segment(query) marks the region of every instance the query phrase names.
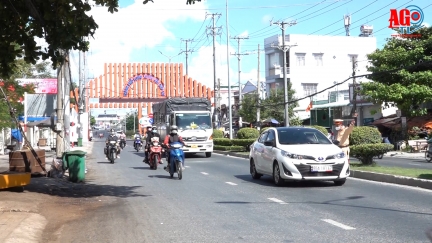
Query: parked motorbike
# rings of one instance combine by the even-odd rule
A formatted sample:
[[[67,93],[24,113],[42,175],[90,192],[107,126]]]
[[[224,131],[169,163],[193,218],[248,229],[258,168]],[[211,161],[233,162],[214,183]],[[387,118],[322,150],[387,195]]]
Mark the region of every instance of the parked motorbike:
[[[425,152],[425,158],[427,162],[432,162],[432,144],[428,142],[428,147],[426,151]]]
[[[150,168],[156,170],[158,165],[161,161],[163,151],[162,147],[159,142],[159,138],[157,137],[155,137],[150,140],[152,140],[150,145],[149,148],[149,162]]]
[[[182,149],[183,148],[183,144],[178,142],[173,142],[175,143],[170,144],[170,167],[169,169],[170,177],[173,178],[174,173],[178,173],[178,179],[181,180],[182,178],[182,170],[184,163],[184,153]]]
[[[122,138],[122,140],[121,138],[119,144],[122,149],[126,146],[126,140]]]
[[[138,153],[142,148],[142,142],[140,138],[135,138],[134,145],[134,147]]]
[[[114,163],[114,161],[117,157],[117,148],[116,146],[117,142],[115,141],[109,141],[107,150],[106,153],[107,151],[107,156],[111,163]]]

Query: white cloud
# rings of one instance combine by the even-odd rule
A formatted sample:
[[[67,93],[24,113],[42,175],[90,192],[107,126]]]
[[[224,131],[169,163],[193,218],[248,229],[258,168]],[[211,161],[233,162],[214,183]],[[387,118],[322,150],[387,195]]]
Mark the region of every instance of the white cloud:
[[[273,17],[270,15],[264,15],[262,18],[262,22],[266,24],[269,24]]]
[[[175,9],[186,8],[185,1],[172,0],[156,1],[144,5],[142,0],[135,0],[135,3],[124,8],[120,8],[119,11],[113,14],[109,13],[105,7],[101,7],[93,8],[90,13],[94,18],[99,27],[96,31],[95,38],[90,40],[90,52],[87,58],[91,75],[100,76],[103,72],[103,67],[104,63],[115,62],[129,62],[132,51],[145,47],[152,48],[161,43],[167,39],[175,39],[174,35],[169,29],[171,21],[179,22],[191,19],[197,21],[203,20],[205,16],[205,10],[183,11],[179,11]],[[201,9],[205,8],[205,3],[195,3],[197,4],[187,6],[187,8],[194,8]]]
[[[429,28],[430,26],[430,24],[426,22],[424,22],[421,24],[425,26],[423,27]]]

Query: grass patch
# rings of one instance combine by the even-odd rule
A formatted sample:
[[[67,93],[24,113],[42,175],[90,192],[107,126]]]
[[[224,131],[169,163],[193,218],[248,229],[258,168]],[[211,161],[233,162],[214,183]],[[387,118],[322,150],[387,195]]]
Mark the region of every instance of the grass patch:
[[[350,163],[351,169],[355,170],[380,173],[386,174],[403,176],[415,178],[432,180],[432,170],[424,169],[409,168],[393,167],[382,167],[377,165],[373,165],[367,166],[360,163]]]
[[[247,155],[251,154],[248,152],[236,152],[236,154]]]

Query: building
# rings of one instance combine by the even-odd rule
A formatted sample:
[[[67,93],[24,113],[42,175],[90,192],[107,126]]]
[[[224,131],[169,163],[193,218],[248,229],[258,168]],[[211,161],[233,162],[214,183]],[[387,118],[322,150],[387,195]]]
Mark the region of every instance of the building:
[[[96,122],[96,126],[99,126],[99,128],[105,128],[107,129],[114,125],[116,125],[120,120],[120,116],[119,116],[116,114],[99,114],[98,117],[95,118]]]
[[[366,55],[376,50],[376,37],[334,36],[302,35],[294,34],[285,35],[285,45],[291,47],[286,54],[286,72],[287,80],[292,83],[292,87],[296,92],[296,97],[301,98],[308,96],[330,87],[337,83],[342,82],[352,75],[353,71],[353,66],[352,59],[356,63],[355,74],[362,74],[367,73],[366,67],[368,63]],[[282,36],[275,35],[264,40],[265,50],[265,68],[267,96],[271,89],[283,88],[283,52],[274,46],[282,45]],[[337,89],[344,92],[349,89],[348,84],[353,82],[349,81],[322,93],[309,98],[304,99],[298,102],[299,106],[296,110],[299,116],[305,120],[311,115],[306,110],[311,101],[329,100],[329,91],[335,91]],[[370,81],[365,78],[358,78],[356,82],[363,82]],[[349,105],[349,99],[345,102],[339,101],[340,105]],[[339,98],[344,95],[340,94]]]

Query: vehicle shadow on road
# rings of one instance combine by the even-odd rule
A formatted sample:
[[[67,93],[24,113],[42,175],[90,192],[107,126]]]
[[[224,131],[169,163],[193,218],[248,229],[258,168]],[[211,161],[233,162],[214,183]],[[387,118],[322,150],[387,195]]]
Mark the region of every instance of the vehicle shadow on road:
[[[173,179],[174,178],[169,178],[171,177],[168,175],[150,175],[147,177],[152,178],[159,178],[168,179]],[[175,176],[174,179],[176,179],[177,179]]]
[[[299,182],[293,181],[291,182],[285,182],[283,186],[284,187],[296,188],[315,187],[334,187],[334,183],[330,181],[329,182],[325,181],[305,181]],[[276,187],[275,186],[272,178],[268,176],[264,176],[257,180],[252,179],[251,175],[235,175],[233,176],[244,181],[244,183],[251,183],[258,184],[264,186]]]
[[[128,167],[131,168],[135,169],[148,170],[153,170],[148,166],[144,166],[142,167]]]
[[[133,197],[147,197],[153,195],[146,195],[137,193],[134,191],[142,187],[140,186],[129,186],[107,185],[93,184],[91,180],[88,180],[84,183],[73,183],[64,178],[38,177],[40,178],[32,178],[30,184],[24,187],[25,191],[44,194],[61,197],[76,198],[87,198],[105,196],[110,196],[122,198]]]

